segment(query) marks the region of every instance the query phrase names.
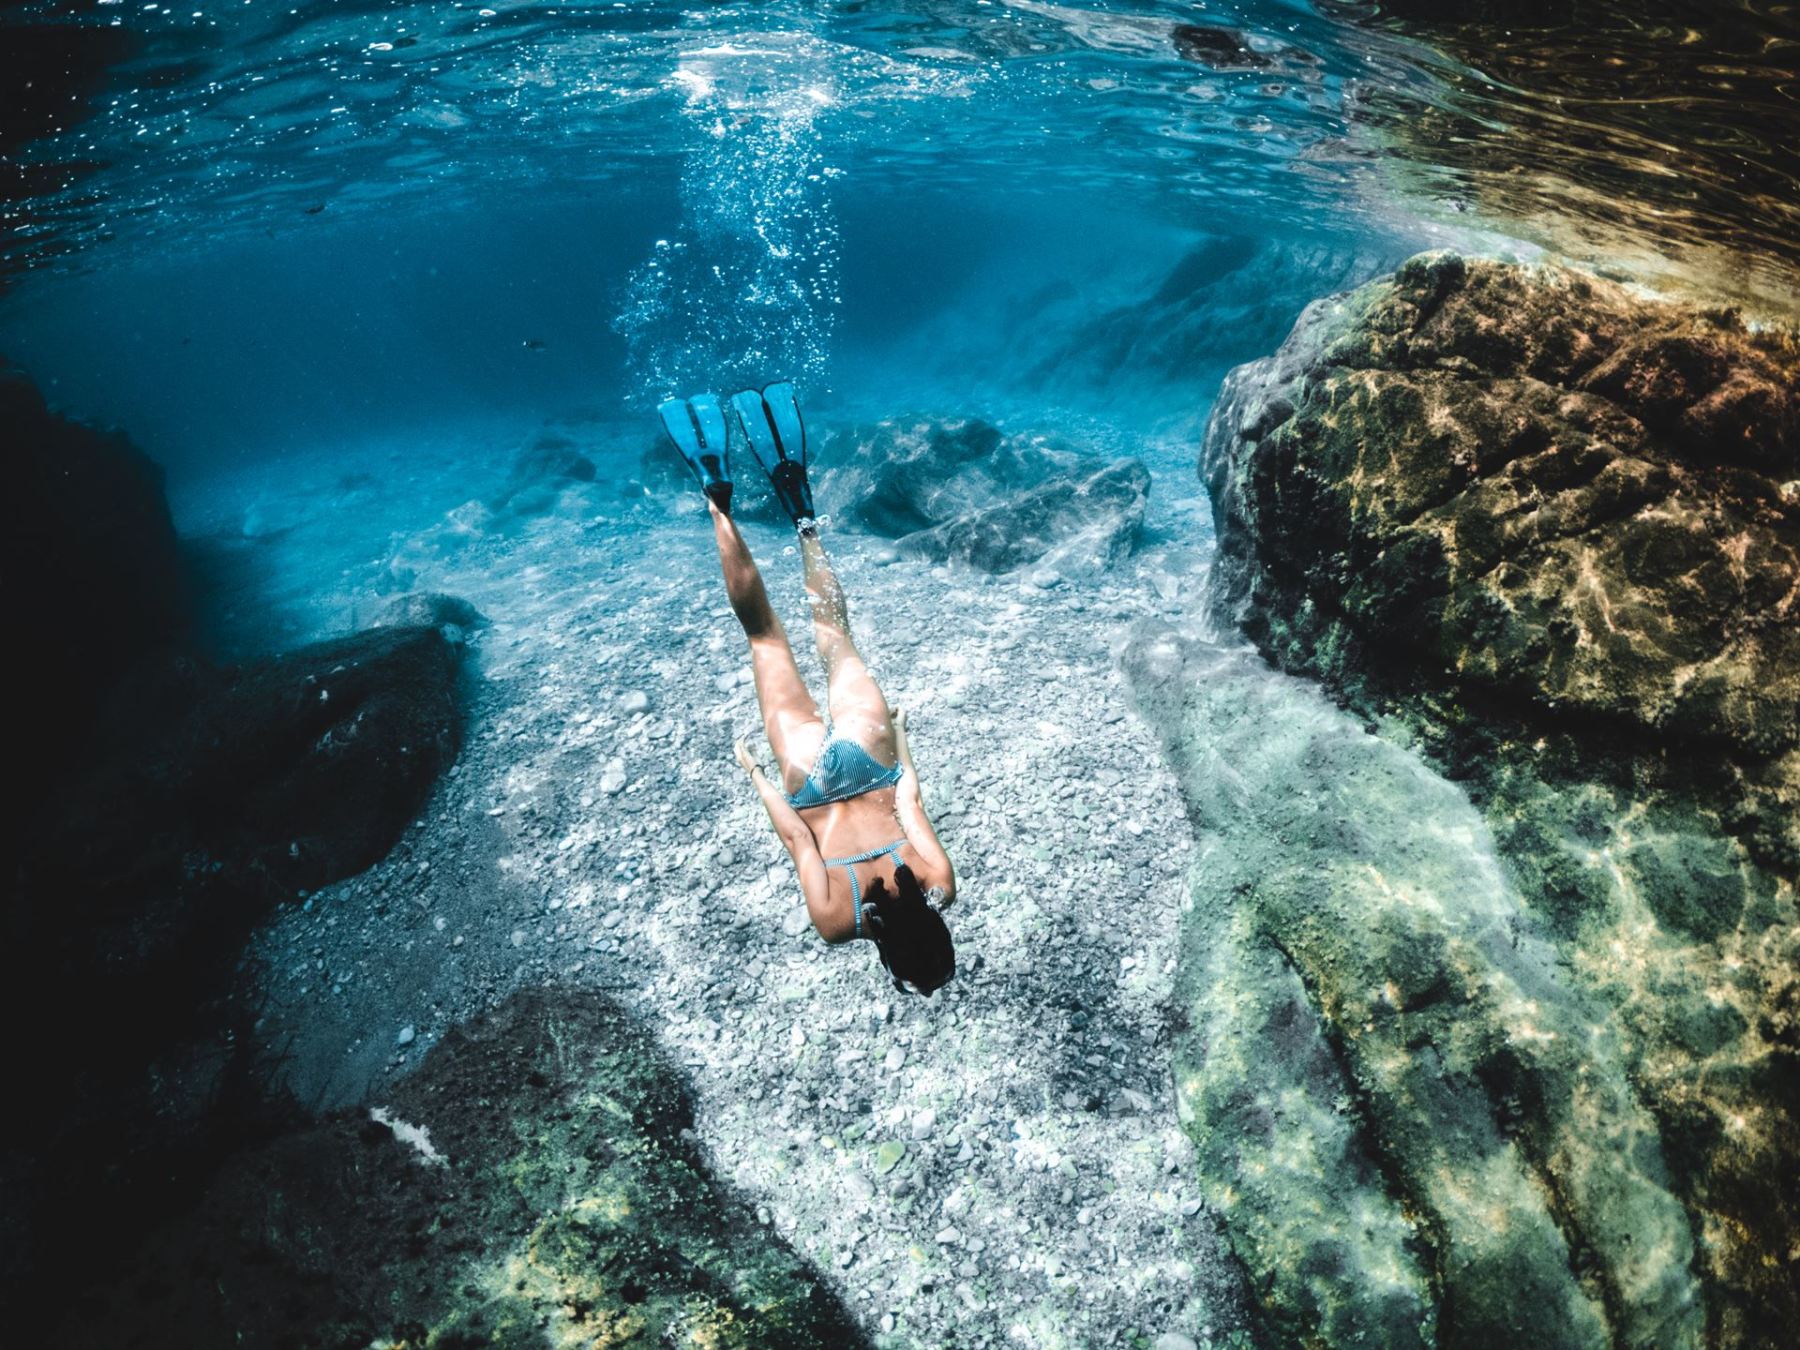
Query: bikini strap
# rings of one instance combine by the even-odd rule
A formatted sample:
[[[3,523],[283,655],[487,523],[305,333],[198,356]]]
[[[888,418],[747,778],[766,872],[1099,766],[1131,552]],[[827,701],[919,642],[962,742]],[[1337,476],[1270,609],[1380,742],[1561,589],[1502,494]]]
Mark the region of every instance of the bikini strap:
[[[894,854],[908,842],[903,837],[887,845],[844,858],[829,858],[823,860],[827,866],[843,866],[849,878],[853,891],[854,935],[858,937],[862,936],[862,909],[859,882],[854,868],[854,864],[875,859],[885,855]]]

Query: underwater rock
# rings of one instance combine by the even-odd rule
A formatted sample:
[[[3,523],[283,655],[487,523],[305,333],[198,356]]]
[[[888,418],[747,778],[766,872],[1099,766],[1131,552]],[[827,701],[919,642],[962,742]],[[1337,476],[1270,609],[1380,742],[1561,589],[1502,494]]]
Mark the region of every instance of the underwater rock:
[[[1138,459],[1112,461],[1045,436],[1007,433],[980,419],[909,418],[811,433],[810,473],[820,514],[835,524],[893,539],[898,552],[1003,573],[1041,560],[1072,570],[1106,566],[1133,551],[1144,516],[1151,479]],[[732,512],[735,518],[782,525],[788,523],[751,453],[734,446]],[[693,476],[672,450],[662,444],[643,453],[643,482],[654,494],[697,497]]]
[[[1152,627],[1136,632],[1122,659],[1139,706],[1159,729],[1185,795],[1198,847],[1182,941],[1176,1098],[1225,1221],[1284,1343],[1607,1345],[1697,1343],[1703,1323],[1691,1267],[1694,1245],[1650,1116],[1634,1097],[1622,1044],[1603,1004],[1562,973],[1557,945],[1505,874],[1491,833],[1461,790],[1405,750],[1369,734],[1303,681],[1270,676],[1246,649],[1184,639]]]
[[[346,1111],[247,1151],[225,1162],[191,1215],[155,1234],[111,1293],[90,1301],[58,1344],[307,1345],[677,1344],[725,1347],[851,1347],[866,1343],[849,1317],[795,1253],[713,1182],[694,1145],[692,1109],[674,1067],[613,1002],[594,991],[516,993],[493,1012],[449,1033],[374,1112]]]
[[[902,536],[895,542],[899,551],[937,561],[962,562],[987,572],[1005,572],[1039,561],[1077,567],[1105,567],[1131,551],[1143,521],[1151,483],[1149,471],[1137,460],[1125,460],[1100,469],[1082,478],[1060,477],[999,503],[964,513],[934,527]]]
[[[379,628],[231,669],[216,670],[189,659],[172,663],[159,680],[145,678],[120,691],[99,720],[95,745],[105,748],[89,771],[71,777],[45,814],[50,846],[42,865],[62,875],[66,903],[86,913],[140,915],[163,900],[148,883],[158,877],[179,891],[184,872],[206,877],[205,888],[245,891],[270,900],[298,888],[315,888],[364,868],[387,852],[454,755],[459,740],[456,683],[462,649],[435,627]]]
[[[1137,459],[1111,461],[1039,435],[1010,435],[979,419],[948,422],[918,418],[837,432],[825,438],[817,499],[828,517],[895,540],[898,550],[940,561],[957,561],[991,572],[1009,571],[1040,560],[1070,567],[1103,566],[1132,551],[1145,514],[1150,476]]]
[[[5,535],[10,617],[18,632],[31,635],[31,659],[13,661],[8,676],[14,711],[8,738],[10,762],[23,781],[34,781],[63,762],[102,698],[134,664],[187,643],[192,627],[191,597],[163,487],[163,472],[119,433],[105,433],[55,414],[25,376],[0,364],[0,423],[5,424],[9,517]]]
[[[466,631],[486,626],[489,621],[473,604],[461,598],[437,592],[419,592],[396,597],[383,606],[372,622],[371,627],[448,627]]]
[[[494,496],[485,503],[493,512],[521,516],[542,514],[555,506],[563,490],[574,484],[593,483],[597,475],[596,465],[580,449],[576,441],[563,433],[551,430],[540,430],[522,447],[515,458],[506,480]]]
[[[1495,717],[1570,729],[1582,743],[1612,742],[1654,778],[1700,777],[1721,802],[1727,828],[1787,875],[1800,869],[1800,467],[1800,346],[1778,331],[1749,332],[1729,317],[1638,301],[1604,281],[1424,254],[1385,281],[1308,309],[1280,354],[1232,373],[1209,426],[1202,457],[1221,542],[1216,593],[1233,618],[1278,662],[1372,702],[1383,685],[1408,691],[1424,680]]]
[[[1448,1340],[1478,1344],[1477,1325],[1513,1337],[1510,1311],[1484,1324],[1453,1282],[1503,1269],[1438,1191],[1457,1161],[1498,1149],[1414,1081],[1453,1061],[1469,1067],[1459,1091],[1484,1100],[1552,1205],[1537,1250],[1575,1273],[1565,1327],[1662,1344],[1692,1343],[1701,1332],[1674,1309],[1693,1296],[1711,1341],[1750,1345],[1800,1315],[1794,1236],[1800,1229],[1800,1061],[1789,1018],[1800,939],[1794,888],[1800,854],[1800,351],[1789,334],[1747,328],[1730,315],[1644,300],[1590,277],[1431,254],[1410,260],[1389,279],[1311,305],[1277,355],[1233,371],[1214,410],[1201,456],[1220,540],[1213,599],[1278,667],[1311,676],[1390,737],[1417,743],[1484,811],[1506,878],[1376,886],[1325,870],[1311,903],[1262,873],[1247,893],[1357,1082],[1376,1164],[1430,1232]],[[1663,1167],[1694,1235],[1695,1294],[1617,1245],[1665,1208],[1653,1193]],[[1455,1024],[1377,1052],[1384,1020],[1419,1005],[1455,1008]],[[1511,954],[1469,931],[1471,898],[1486,893],[1494,924],[1520,938]],[[1633,1192],[1591,1155],[1596,1148],[1632,1154],[1645,1169]],[[1368,864],[1386,874],[1438,842],[1424,830]],[[1359,952],[1338,951],[1332,921],[1374,928]],[[1400,898],[1433,892],[1457,897],[1442,913]],[[1662,1257],[1684,1265],[1685,1236],[1671,1233]],[[1345,856],[1364,851],[1346,803]]]

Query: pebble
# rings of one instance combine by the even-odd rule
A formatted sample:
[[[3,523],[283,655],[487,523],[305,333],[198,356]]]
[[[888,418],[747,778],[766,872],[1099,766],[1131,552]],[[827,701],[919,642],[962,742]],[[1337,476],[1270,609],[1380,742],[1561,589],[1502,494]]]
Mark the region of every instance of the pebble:
[[[519,929],[513,929],[510,935],[511,945],[516,948],[522,947],[526,939],[526,935],[524,931]]]
[[[1153,1345],[1153,1350],[1198,1350],[1197,1344],[1192,1338],[1180,1333],[1166,1332],[1157,1337]]]
[[[622,758],[616,757],[608,760],[603,769],[599,785],[602,792],[610,795],[618,793],[626,784],[626,772]]]
[[[626,714],[637,714],[648,710],[650,703],[648,695],[640,690],[634,690],[626,693],[619,698],[619,709]]]
[[[396,1038],[396,1045],[405,1046],[411,1044],[416,1038],[416,1028],[412,1025],[408,1025],[401,1028]]]
[[[920,1141],[930,1137],[935,1128],[937,1121],[937,1115],[934,1109],[927,1108],[914,1115],[911,1122],[911,1136],[916,1141]]]
[[[808,910],[804,904],[790,907],[783,917],[781,927],[784,934],[791,938],[801,936],[810,926],[810,918]]]
[[[883,1061],[884,1070],[890,1073],[898,1071],[904,1064],[906,1060],[906,1052],[903,1047],[896,1045],[888,1050]]]

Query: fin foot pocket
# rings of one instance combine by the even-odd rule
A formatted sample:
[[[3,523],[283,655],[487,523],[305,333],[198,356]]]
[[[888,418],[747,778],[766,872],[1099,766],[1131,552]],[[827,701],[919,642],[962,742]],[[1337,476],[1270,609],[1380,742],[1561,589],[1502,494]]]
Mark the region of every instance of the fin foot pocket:
[[[780,505],[797,526],[811,521],[815,513],[807,472],[807,449],[805,431],[792,383],[782,381],[758,390],[744,390],[732,396],[730,403],[739,420],[747,443],[771,482]]]
[[[669,438],[697,478],[706,496],[728,515],[732,489],[726,419],[717,398],[710,394],[698,394],[686,400],[672,398],[659,405],[658,414]]]

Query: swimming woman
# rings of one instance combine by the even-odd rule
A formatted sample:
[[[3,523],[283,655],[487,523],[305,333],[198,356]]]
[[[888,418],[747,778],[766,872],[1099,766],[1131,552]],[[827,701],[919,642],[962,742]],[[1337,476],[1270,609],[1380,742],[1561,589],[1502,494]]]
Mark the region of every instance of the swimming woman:
[[[757,789],[773,827],[794,861],[812,924],[828,944],[870,938],[897,987],[929,995],[954,974],[954,952],[940,912],[956,896],[953,869],[926,815],[907,741],[905,716],[891,710],[851,638],[847,603],[818,533],[806,470],[805,434],[792,386],[784,383],[733,395],[730,412],[798,532],[815,639],[828,679],[828,722],[823,718],[798,669],[783,625],[771,606],[750,550],[730,514],[732,489],[726,411],[711,394],[664,402],[659,409],[664,427],[698,478],[707,498],[728,598],[746,636],[765,732],[780,776],[772,783],[743,739],[736,741],[736,757]]]

